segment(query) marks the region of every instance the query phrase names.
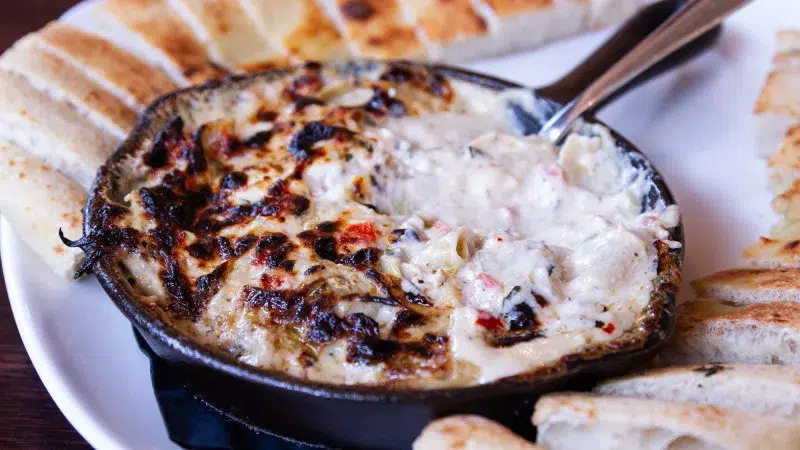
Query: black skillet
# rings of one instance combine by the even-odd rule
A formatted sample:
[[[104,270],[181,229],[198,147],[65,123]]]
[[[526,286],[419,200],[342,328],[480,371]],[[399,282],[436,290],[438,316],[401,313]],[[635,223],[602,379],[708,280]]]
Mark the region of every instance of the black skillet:
[[[530,421],[533,404],[541,394],[562,388],[579,389],[589,387],[598,379],[623,372],[652,357],[674,329],[675,298],[683,252],[679,250],[664,250],[659,263],[659,280],[646,329],[641,338],[602,353],[575,355],[563,358],[556,368],[528,376],[511,378],[480,386],[434,390],[394,390],[364,386],[334,386],[300,380],[278,373],[256,369],[199,346],[141,308],[125,287],[125,280],[109,258],[100,258],[93,267],[99,281],[116,305],[133,323],[157,355],[174,365],[174,370],[184,379],[188,389],[217,410],[253,428],[300,442],[333,447],[408,448],[423,427],[434,418],[456,413],[480,414],[500,422],[529,439],[535,438],[535,430]],[[651,5],[631,19],[588,59],[558,82],[536,90],[537,96],[549,99],[553,108],[569,101],[686,2],[679,0],[668,0]],[[133,133],[100,171],[85,209],[84,233],[90,235],[103,199],[102,189],[113,189],[116,164],[136,149],[143,139],[163,127],[171,115],[162,113],[183,96],[200,95],[215,88],[212,84],[167,95],[147,110]],[[712,46],[721,31],[716,27],[631,82],[630,87],[671,69]],[[452,67],[420,65],[448,76],[495,89],[519,88],[518,84]],[[643,200],[643,208],[656,202],[674,205],[674,199],[658,173],[653,169],[653,188]],[[634,145],[612,130],[612,136],[635,164],[652,167]],[[517,114],[517,125],[527,133],[535,133],[542,124],[520,110]],[[682,229],[680,225],[672,231],[672,239],[683,243]],[[253,77],[281,77],[280,71]],[[240,78],[230,83],[248,83],[247,78]],[[593,117],[586,122],[598,122]]]

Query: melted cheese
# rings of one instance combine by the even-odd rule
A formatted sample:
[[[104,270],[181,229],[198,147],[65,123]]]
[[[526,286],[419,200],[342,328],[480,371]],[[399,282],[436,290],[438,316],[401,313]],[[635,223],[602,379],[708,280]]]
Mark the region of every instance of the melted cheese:
[[[227,169],[246,173],[247,183],[224,194],[233,205],[253,205],[261,200],[278,179],[288,180],[287,189],[310,200],[304,213],[281,218],[257,217],[223,228],[217,235],[231,239],[281,232],[296,244],[300,234],[330,220],[343,225],[370,222],[378,238],[373,245],[382,253],[376,266],[380,273],[400,278],[403,292],[426,297],[430,302],[426,324],[395,332],[395,321],[406,306],[360,301],[347,296],[377,289],[363,270],[321,258],[310,248],[298,246],[291,253],[293,268],[282,272],[275,289],[297,289],[321,281],[338,297],[331,310],[339,319],[362,314],[377,323],[381,339],[419,339],[427,333],[449,338],[448,367],[469,367],[444,373],[430,361],[414,362],[438,370],[435,376],[422,372],[389,373],[386,363],[348,362],[348,340],[340,338],[314,349],[314,365],[301,363],[307,349],[300,338],[304,330],[289,324],[278,333],[267,312],[247,304],[241,293],[245,286],[260,286],[275,269],[256,263],[253,248],[237,259],[197,320],[179,324],[200,342],[226,350],[242,362],[304,378],[335,383],[379,383],[416,376],[422,386],[483,383],[537,369],[593,345],[611,341],[633,327],[649,303],[657,270],[656,240],[668,240],[679,219],[677,208],[659,206],[642,213],[642,200],[651,187],[647,170],[635,168],[602,127],[584,127],[582,135],[571,135],[560,150],[536,136],[521,137],[509,127],[507,105],[511,101],[541,119],[536,100],[527,92],[514,90],[499,94],[455,81],[457,97],[447,110],[389,119],[364,126],[342,118],[348,129],[358,137],[358,144],[343,148],[330,144],[302,170],[302,177],[293,177],[295,159],[285,151],[291,136],[273,135],[269,152],[245,152],[223,161]],[[256,132],[272,130],[273,123],[245,121],[265,102],[279,104],[276,88],[237,96],[231,125],[210,110],[195,114],[198,121],[215,120],[204,135],[211,145],[214,130],[226,128],[243,141]],[[535,314],[537,338],[512,345],[494,346],[480,317],[507,318],[521,308]],[[131,256],[124,263],[138,281],[142,301],[164,307],[168,302],[153,262]],[[125,224],[145,232],[154,228],[134,189],[125,199],[132,204]],[[183,268],[191,279],[208,274],[213,268],[184,254]],[[159,185],[163,171],[149,177],[141,162],[133,165],[141,187]],[[350,95],[339,84],[335,98],[352,107],[370,98],[363,92]],[[313,104],[292,120],[318,120],[331,111]],[[184,245],[195,243],[198,237],[187,231]],[[219,187],[218,178],[208,184]],[[425,110],[412,104],[410,110]]]

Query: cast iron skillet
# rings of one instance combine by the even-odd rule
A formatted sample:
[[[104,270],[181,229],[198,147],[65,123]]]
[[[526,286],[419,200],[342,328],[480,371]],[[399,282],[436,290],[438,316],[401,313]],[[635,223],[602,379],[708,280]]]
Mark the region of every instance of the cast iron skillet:
[[[675,300],[683,254],[682,249],[660,251],[658,288],[654,292],[645,332],[640,337],[597,352],[564,357],[557,365],[535,373],[478,386],[436,390],[390,389],[366,386],[337,386],[311,382],[245,365],[219,352],[204,348],[141,308],[127,289],[127,283],[110,257],[101,257],[92,268],[99,281],[116,305],[136,327],[157,355],[172,363],[191,391],[211,406],[251,427],[300,442],[335,447],[407,448],[423,427],[434,418],[455,413],[479,414],[501,422],[530,440],[536,435],[530,420],[533,403],[543,393],[563,388],[578,389],[589,387],[600,378],[623,372],[653,356],[674,330]],[[536,90],[537,94],[550,100],[553,107],[572,98],[684,2],[675,0],[657,3],[646,9],[616,33],[605,46],[558,83]],[[133,132],[99,172],[84,211],[84,235],[91,235],[99,208],[104,201],[102,192],[113,188],[118,175],[114,169],[122,159],[137,150],[143,140],[153,136],[173,115],[177,104],[192,96],[201,96],[219,87],[218,82],[169,94],[158,101],[146,111]],[[675,204],[672,195],[663,180],[634,145],[612,130],[612,136],[634,163],[653,169],[653,188],[643,200],[643,207],[662,200],[666,205]],[[711,46],[719,34],[717,27],[635,80],[636,84],[677,65]],[[452,67],[412,63],[441,73],[446,76],[498,90],[523,87],[518,84]],[[284,71],[272,71],[250,76],[235,78],[222,82],[245,85],[256,79],[274,79],[285,75]],[[529,133],[537,131],[539,124],[529,116],[519,113],[518,124]],[[672,230],[672,240],[684,242],[681,225]],[[371,62],[352,62],[349,67],[354,68]],[[595,118],[587,118],[588,123],[599,123]]]

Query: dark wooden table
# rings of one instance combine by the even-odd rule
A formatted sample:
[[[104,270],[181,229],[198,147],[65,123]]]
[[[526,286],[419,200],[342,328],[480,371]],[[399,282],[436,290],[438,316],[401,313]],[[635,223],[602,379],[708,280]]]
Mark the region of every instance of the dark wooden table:
[[[5,285],[0,277],[0,448],[55,449],[89,448],[87,444],[67,421],[58,409],[40,381],[30,361],[21,341],[12,316]],[[2,4],[0,15],[0,49],[5,49],[22,36],[41,27],[77,2],[76,0],[0,0]]]

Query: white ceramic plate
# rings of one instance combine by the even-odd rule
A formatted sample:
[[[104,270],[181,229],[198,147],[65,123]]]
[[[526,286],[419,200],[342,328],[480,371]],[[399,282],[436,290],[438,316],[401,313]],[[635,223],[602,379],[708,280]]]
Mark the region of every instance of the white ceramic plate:
[[[684,277],[688,280],[737,263],[743,250],[776,220],[769,208],[765,162],[755,156],[751,107],[769,67],[775,31],[782,28],[800,28],[800,3],[795,0],[758,0],[731,18],[717,48],[697,60],[630,93],[599,116],[639,146],[662,172],[679,202],[686,231],[687,250]],[[1,245],[4,274],[15,319],[28,353],[42,381],[69,421],[95,447],[105,449],[178,448],[168,440],[150,383],[148,362],[136,345],[129,323],[108,299],[94,279],[70,284],[53,276],[3,221]],[[558,77],[582,59],[608,35],[608,31],[583,35],[530,52],[471,64],[467,67],[537,87]],[[107,34],[134,52],[142,53],[136,40],[121,36],[115,26],[97,15],[90,3],[68,13],[68,21]]]

